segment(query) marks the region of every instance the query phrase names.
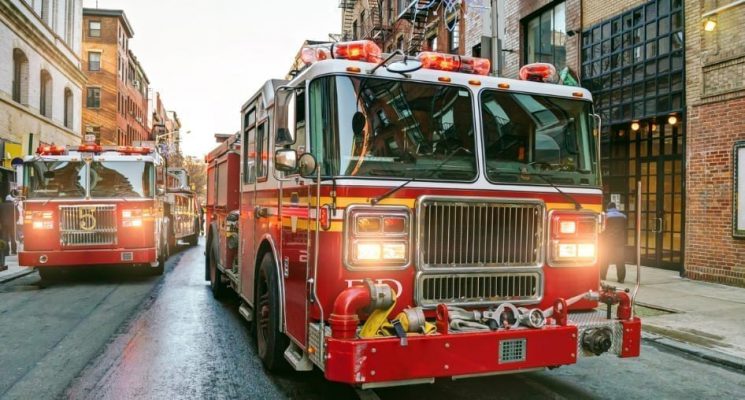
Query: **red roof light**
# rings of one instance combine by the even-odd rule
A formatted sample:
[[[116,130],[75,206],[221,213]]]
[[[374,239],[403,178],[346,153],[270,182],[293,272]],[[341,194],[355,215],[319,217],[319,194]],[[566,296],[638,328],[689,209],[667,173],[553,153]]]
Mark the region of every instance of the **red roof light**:
[[[519,72],[519,76],[521,80],[525,80],[538,82],[553,83],[557,83],[557,73],[555,68],[553,65],[546,63],[532,63],[534,64],[529,64],[522,67]]]
[[[336,59],[341,59],[374,62],[379,62],[381,59],[382,50],[373,41],[367,40],[356,41],[339,43],[333,45],[333,57]]]
[[[40,145],[37,149],[37,154],[44,155],[61,155],[65,153],[66,151],[66,147],[64,146],[52,145]]]
[[[468,74],[487,75],[490,71],[490,62],[488,59],[472,57],[468,57],[450,54],[433,52],[422,52],[417,56],[423,68],[428,69],[444,71],[468,73]]]

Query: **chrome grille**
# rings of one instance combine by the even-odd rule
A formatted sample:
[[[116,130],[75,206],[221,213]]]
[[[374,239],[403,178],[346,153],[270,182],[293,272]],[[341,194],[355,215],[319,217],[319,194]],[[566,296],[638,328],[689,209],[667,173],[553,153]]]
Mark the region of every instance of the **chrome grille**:
[[[441,198],[425,197],[420,202],[418,209],[419,220],[418,231],[419,266],[424,270],[431,269],[449,269],[456,268],[514,266],[535,267],[540,265],[544,219],[544,207],[541,201],[506,199],[469,198]]]
[[[541,275],[537,272],[532,273],[498,273],[438,274],[421,274],[417,282],[418,302],[420,306],[433,306],[439,303],[460,306],[471,306],[492,304],[500,302],[510,302],[514,304],[531,303],[540,300],[541,292]]]
[[[117,238],[117,230],[116,209],[116,205],[72,205],[70,206],[60,206],[60,238],[62,246],[103,245],[107,245],[116,244]]]

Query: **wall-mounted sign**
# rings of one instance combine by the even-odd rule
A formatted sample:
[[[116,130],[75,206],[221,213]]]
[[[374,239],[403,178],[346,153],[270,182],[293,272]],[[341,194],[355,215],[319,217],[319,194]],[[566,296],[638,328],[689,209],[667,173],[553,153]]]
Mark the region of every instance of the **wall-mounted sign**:
[[[735,143],[733,153],[734,174],[733,189],[733,237],[745,238],[745,141],[739,141]]]

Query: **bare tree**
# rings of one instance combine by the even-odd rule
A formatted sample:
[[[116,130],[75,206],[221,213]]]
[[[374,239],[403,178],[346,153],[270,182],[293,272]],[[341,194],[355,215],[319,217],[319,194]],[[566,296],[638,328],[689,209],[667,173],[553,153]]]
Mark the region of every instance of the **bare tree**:
[[[197,157],[191,156],[184,156],[181,161],[182,166],[187,172],[190,178],[190,183],[193,189],[197,194],[200,204],[204,205],[206,202],[207,167],[203,160]]]

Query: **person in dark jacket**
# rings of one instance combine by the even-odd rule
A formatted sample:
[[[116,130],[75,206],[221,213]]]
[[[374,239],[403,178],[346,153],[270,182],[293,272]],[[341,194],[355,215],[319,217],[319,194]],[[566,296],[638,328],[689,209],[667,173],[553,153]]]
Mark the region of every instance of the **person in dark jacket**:
[[[606,214],[606,227],[603,234],[604,256],[601,265],[601,280],[606,279],[608,269],[610,264],[615,264],[617,273],[617,279],[619,283],[624,283],[626,273],[625,262],[625,251],[627,222],[627,218],[625,214],[617,209],[615,202],[608,203]]]

